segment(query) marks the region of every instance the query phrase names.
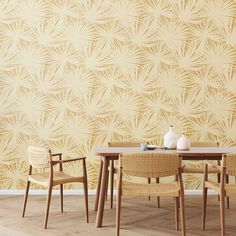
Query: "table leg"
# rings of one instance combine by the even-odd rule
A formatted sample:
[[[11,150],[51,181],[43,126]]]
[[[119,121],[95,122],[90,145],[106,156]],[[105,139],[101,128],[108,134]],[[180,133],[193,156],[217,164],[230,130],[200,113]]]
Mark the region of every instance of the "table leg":
[[[100,161],[100,166],[99,171],[98,180],[96,188],[96,193],[95,202],[94,211],[97,211],[98,207],[99,198],[100,192],[101,182],[102,174],[103,164],[103,160]]]
[[[113,193],[114,177],[114,160],[109,161],[111,162],[110,169],[110,207],[112,210],[113,206]]]
[[[96,227],[102,227],[103,216],[105,200],[106,190],[107,183],[106,185],[108,172],[109,161],[108,159],[103,157],[103,161],[102,178],[101,187],[100,191],[98,207],[97,215],[96,220]]]

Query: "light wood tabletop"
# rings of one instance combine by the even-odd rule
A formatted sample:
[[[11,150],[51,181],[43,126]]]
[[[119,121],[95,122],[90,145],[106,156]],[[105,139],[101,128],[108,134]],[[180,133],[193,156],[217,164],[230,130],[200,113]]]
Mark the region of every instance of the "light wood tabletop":
[[[236,148],[230,147],[193,147],[189,149],[191,150],[182,151],[184,150],[168,150],[161,148],[157,148],[153,150],[147,150],[143,151],[138,147],[98,147],[94,148],[94,155],[104,157],[110,159],[118,159],[120,153],[130,153],[145,152],[149,151],[152,152],[179,153],[183,160],[205,160],[205,158],[210,159],[216,160],[220,158],[221,160],[222,155],[227,153],[236,152]]]

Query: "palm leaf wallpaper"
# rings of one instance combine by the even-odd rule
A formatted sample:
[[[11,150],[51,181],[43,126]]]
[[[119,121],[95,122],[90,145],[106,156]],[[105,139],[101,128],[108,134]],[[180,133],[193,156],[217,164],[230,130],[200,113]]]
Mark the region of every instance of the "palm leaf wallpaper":
[[[99,158],[94,156],[92,149],[96,146],[106,145],[108,141],[132,139],[149,141],[154,144],[162,145],[164,135],[172,123],[177,134],[185,132],[192,141],[219,141],[221,145],[236,146],[236,0],[83,0],[0,0],[0,174],[0,189],[24,189],[27,168],[27,146],[32,145],[49,147],[55,152],[62,152],[65,158],[81,156],[86,156],[88,169],[90,190],[95,188],[99,165]],[[185,175],[186,188],[199,188],[201,181],[201,176]],[[66,171],[75,174],[81,172],[81,167],[75,164],[66,166]],[[79,188],[71,184],[68,188]]]

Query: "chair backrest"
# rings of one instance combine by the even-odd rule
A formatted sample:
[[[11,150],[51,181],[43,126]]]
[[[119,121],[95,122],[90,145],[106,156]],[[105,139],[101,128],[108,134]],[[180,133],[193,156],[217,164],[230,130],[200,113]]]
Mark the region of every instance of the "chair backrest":
[[[127,153],[121,154],[119,160],[119,165],[121,169],[122,167],[122,173],[125,175],[140,177],[151,178],[163,177],[167,176],[178,175],[179,169],[180,166],[181,168],[181,157],[177,154],[163,153],[144,152],[140,153]]]
[[[226,168],[226,173],[227,175],[236,176],[236,153],[232,153],[228,154],[224,154],[222,158],[222,162],[221,166]]]
[[[191,147],[219,147],[219,142],[191,142]]]
[[[49,167],[49,163],[50,157],[49,150],[45,148],[40,147],[36,147],[30,146],[28,148],[28,159],[31,166],[35,168],[47,168]]]
[[[111,141],[113,142],[108,142],[108,146],[111,147],[139,147],[141,143],[142,142],[132,141]]]

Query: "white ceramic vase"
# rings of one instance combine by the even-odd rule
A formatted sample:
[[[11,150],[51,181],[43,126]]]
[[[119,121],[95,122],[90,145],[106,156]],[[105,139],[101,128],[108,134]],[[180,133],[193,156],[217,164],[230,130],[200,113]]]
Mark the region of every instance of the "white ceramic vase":
[[[189,150],[191,146],[189,139],[187,138],[185,134],[181,134],[183,135],[178,139],[177,144],[177,150]]]
[[[168,132],[164,135],[164,148],[171,149],[176,149],[177,145],[178,136],[173,130],[173,126],[171,125]]]

